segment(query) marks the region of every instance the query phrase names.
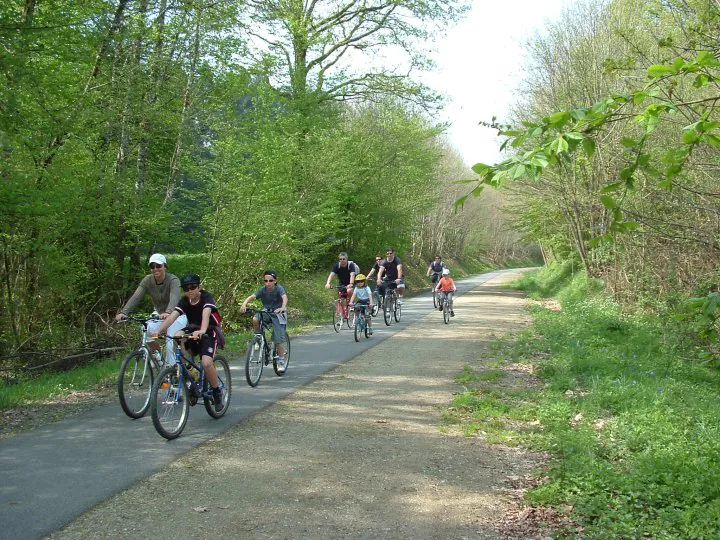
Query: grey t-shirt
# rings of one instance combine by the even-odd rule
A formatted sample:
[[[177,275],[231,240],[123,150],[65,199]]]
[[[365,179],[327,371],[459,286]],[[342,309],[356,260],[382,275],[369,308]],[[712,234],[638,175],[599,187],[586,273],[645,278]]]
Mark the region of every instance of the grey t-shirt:
[[[124,315],[129,315],[140,302],[146,294],[150,294],[153,303],[154,309],[160,313],[171,313],[177,305],[181,298],[180,285],[180,280],[174,275],[166,272],[164,282],[157,284],[152,274],[146,275],[141,281],[138,287],[121,311]]]
[[[255,294],[256,299],[261,300],[265,309],[276,309],[281,307],[283,301],[281,297],[287,293],[284,288],[278,284],[271,293],[265,286],[261,287]]]

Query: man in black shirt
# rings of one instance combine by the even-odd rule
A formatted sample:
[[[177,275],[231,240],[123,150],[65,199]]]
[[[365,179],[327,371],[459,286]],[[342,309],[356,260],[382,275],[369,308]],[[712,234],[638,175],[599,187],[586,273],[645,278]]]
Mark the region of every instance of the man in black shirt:
[[[353,291],[355,276],[359,272],[359,268],[354,262],[350,261],[346,252],[340,252],[338,260],[333,266],[328,276],[325,287],[326,289],[330,289],[333,276],[337,276],[340,284],[345,288],[339,290],[339,296],[341,297],[345,311],[347,313],[348,293]]]
[[[386,287],[385,282],[393,281],[397,284],[398,300],[398,304],[402,305],[402,298],[405,288],[405,282],[403,274],[402,264],[399,257],[395,256],[393,248],[389,247],[386,251],[386,258],[382,263],[379,270],[377,284],[381,295],[384,295]]]

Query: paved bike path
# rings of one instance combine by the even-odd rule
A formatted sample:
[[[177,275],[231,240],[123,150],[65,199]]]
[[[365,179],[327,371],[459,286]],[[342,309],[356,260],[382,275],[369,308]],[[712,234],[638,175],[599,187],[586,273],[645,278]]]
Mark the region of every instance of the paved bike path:
[[[396,331],[427,315],[432,305],[428,292],[404,300],[402,322],[386,326],[380,317],[374,320],[375,336],[356,343],[350,330],[345,329],[338,334],[328,325],[311,333],[292,338],[291,364],[286,375],[279,379],[270,366],[266,367],[258,387],[250,388],[245,381],[243,357],[231,358],[233,390],[229,412],[218,421],[210,418],[201,403],[191,408],[188,422],[180,438],[168,442],[156,433],[149,414],[139,420],[131,420],[122,411],[117,402],[89,410],[86,414],[65,419],[0,442],[0,539],[36,539],[59,529],[93,506],[151,474],[194,447],[250,417],[298,388],[392,335]],[[495,271],[457,282],[459,295],[503,273]],[[159,501],[148,501],[151,508],[158,508]]]

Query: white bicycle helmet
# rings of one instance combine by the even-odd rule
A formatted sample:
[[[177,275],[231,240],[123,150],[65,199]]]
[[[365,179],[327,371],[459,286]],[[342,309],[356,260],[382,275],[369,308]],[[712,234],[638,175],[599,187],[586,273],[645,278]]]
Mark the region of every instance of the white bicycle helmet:
[[[450,270],[447,268],[443,268],[442,273],[443,276],[449,275],[450,274]]]

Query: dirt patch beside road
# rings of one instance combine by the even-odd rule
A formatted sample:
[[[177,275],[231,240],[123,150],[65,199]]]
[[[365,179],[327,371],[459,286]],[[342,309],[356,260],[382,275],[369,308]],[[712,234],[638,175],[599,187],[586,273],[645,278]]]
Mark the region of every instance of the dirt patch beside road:
[[[455,299],[456,317],[446,326],[437,311],[334,370],[210,442],[204,444],[141,483],[97,506],[50,538],[158,538],[170,535],[181,538],[366,538],[545,538],[542,532],[509,533],[503,517],[518,513],[514,504],[518,480],[541,462],[541,457],[516,449],[485,445],[479,438],[468,438],[439,430],[441,412],[458,389],[452,378],[467,364],[477,369],[484,363],[488,344],[497,336],[528,323],[522,294],[500,288],[501,282],[518,276],[510,272]],[[235,392],[251,391],[242,380],[236,380]],[[355,345],[348,332],[348,347]]]

